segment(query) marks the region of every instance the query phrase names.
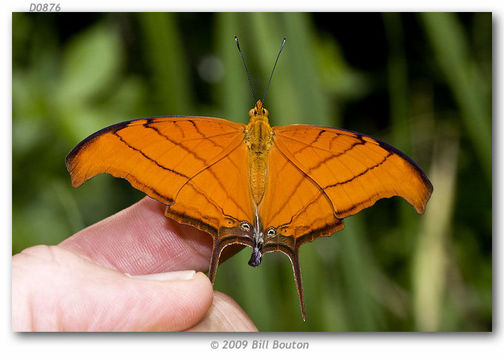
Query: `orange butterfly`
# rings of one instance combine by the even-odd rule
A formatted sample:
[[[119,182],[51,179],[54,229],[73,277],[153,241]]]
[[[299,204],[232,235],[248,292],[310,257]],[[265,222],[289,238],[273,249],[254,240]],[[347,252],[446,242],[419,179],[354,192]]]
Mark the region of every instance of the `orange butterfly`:
[[[388,144],[356,132],[308,125],[295,125],[270,127],[267,111],[259,99],[249,114],[250,122],[246,125],[210,117],[166,117],[138,119],[110,126],[88,137],[75,147],[66,158],[66,165],[72,179],[72,185],[76,187],[101,172],[128,179],[131,185],[157,200],[167,205],[165,215],[181,223],[192,225],[211,234],[214,240],[208,275],[213,283],[222,250],[229,245],[240,244],[252,248],[250,266],[258,266],[264,254],[275,251],[283,252],[291,259],[303,320],[305,312],[298,255],[300,245],[343,229],[343,219],[373,205],[378,199],[396,196],[404,197],[419,213],[423,213],[433,188],[425,174],[410,158]]]

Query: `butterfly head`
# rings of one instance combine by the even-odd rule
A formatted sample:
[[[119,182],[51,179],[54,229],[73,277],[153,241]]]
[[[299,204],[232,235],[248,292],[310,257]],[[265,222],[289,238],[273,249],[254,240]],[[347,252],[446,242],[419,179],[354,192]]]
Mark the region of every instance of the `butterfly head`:
[[[255,106],[249,112],[249,117],[251,121],[255,121],[260,120],[264,121],[268,123],[268,118],[269,114],[268,110],[264,108],[261,100],[258,100]]]

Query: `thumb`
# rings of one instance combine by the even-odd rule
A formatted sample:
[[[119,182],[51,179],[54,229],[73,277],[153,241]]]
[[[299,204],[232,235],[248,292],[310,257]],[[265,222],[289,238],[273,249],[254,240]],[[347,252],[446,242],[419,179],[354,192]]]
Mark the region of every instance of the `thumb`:
[[[211,284],[205,275],[191,270],[179,272],[132,277],[113,270],[104,268],[86,260],[71,252],[56,246],[38,246],[27,249],[12,258],[12,326],[14,331],[180,331],[195,325],[204,317],[212,303],[213,293]]]

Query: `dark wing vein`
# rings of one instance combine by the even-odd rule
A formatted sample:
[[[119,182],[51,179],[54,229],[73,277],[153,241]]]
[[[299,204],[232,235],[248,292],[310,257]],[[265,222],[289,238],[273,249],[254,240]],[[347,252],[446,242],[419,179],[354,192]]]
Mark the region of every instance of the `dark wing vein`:
[[[118,134],[116,130],[112,133],[123,143],[130,149],[141,154],[143,157],[149,161],[154,163],[155,165],[163,170],[167,171],[187,179],[188,177],[187,175],[176,171],[176,170],[169,168],[164,166],[154,159],[150,157],[140,149],[137,148],[133,146],[127,141]]]
[[[361,172],[345,180],[328,185],[323,188],[326,189],[342,185],[349,183],[362,176],[368,172],[382,165],[389,157],[393,155],[393,153],[387,153],[387,155],[379,162],[372,166],[368,167],[364,170]]]

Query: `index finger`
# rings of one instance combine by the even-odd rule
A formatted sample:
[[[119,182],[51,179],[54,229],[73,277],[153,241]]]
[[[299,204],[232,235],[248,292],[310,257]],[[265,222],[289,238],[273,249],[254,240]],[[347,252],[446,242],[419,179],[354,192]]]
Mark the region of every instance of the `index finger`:
[[[164,205],[152,199],[146,197],[140,201],[116,214],[82,230],[58,245],[79,254],[105,267],[134,275],[192,269],[202,271],[208,270],[208,265],[212,247],[212,239],[210,235],[193,227],[178,223],[164,216]]]

